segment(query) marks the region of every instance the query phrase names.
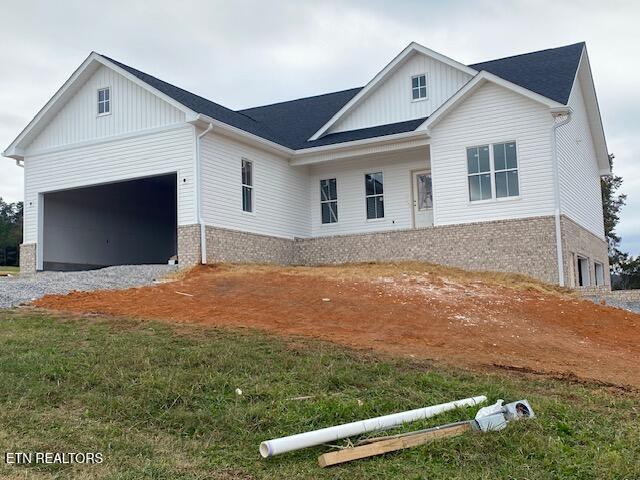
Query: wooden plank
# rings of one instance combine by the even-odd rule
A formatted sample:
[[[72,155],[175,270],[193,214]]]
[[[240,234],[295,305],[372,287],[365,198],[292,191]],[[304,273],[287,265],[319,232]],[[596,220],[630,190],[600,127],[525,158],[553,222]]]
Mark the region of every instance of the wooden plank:
[[[318,459],[319,465],[324,468],[325,467],[395,451],[425,444],[434,440],[458,436],[473,429],[470,423],[465,423],[428,431],[397,437],[360,446],[331,452],[321,455]]]

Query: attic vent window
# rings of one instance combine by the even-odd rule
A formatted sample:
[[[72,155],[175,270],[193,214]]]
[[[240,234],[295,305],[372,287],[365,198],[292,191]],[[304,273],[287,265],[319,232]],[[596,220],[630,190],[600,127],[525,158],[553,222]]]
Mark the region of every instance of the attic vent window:
[[[412,98],[415,102],[415,100],[421,100],[427,98],[427,93],[426,74],[422,74],[418,75],[412,77]]]
[[[102,88],[98,90],[98,115],[106,115],[110,113],[110,88]]]

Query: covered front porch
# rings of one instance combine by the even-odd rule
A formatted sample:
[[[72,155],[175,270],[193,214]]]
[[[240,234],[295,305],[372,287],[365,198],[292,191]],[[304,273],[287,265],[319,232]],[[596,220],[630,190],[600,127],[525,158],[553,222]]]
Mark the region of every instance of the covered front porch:
[[[429,228],[434,225],[434,185],[430,154],[430,145],[423,140],[417,144],[415,139],[407,143],[387,145],[382,148],[368,148],[364,151],[338,152],[317,158],[299,165],[308,168],[311,212],[311,237]]]

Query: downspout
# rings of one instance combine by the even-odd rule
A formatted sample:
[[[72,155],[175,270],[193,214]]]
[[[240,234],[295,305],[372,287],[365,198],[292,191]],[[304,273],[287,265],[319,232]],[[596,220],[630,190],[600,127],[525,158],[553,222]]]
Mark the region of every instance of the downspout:
[[[24,168],[24,161],[22,160],[16,159],[16,166],[21,167],[19,168]]]
[[[195,171],[196,203],[196,212],[197,220],[200,226],[200,237],[201,259],[202,264],[207,264],[206,247],[206,230],[204,221],[202,215],[202,196],[201,173],[201,153],[200,140],[214,129],[213,124],[209,123],[208,128],[196,137],[196,167]]]
[[[563,113],[553,113],[554,123],[552,130],[552,156],[555,192],[555,225],[556,247],[558,270],[558,280],[561,287],[565,287],[564,260],[562,242],[561,217],[561,202],[560,185],[559,166],[557,148],[557,129],[567,124],[571,121],[571,111],[570,109],[563,114],[567,117],[557,122],[556,119]]]

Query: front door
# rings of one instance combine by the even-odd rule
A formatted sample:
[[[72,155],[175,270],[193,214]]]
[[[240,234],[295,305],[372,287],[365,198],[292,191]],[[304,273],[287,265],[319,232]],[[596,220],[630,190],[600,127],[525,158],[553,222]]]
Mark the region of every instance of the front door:
[[[412,173],[413,203],[414,227],[419,228],[433,226],[433,206],[432,183],[430,171],[417,171]]]

